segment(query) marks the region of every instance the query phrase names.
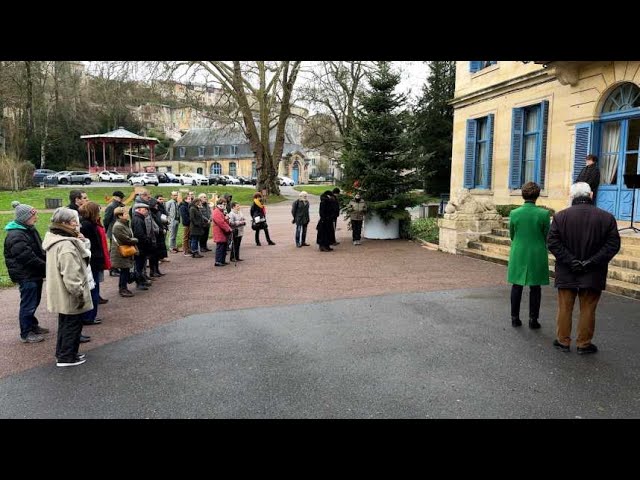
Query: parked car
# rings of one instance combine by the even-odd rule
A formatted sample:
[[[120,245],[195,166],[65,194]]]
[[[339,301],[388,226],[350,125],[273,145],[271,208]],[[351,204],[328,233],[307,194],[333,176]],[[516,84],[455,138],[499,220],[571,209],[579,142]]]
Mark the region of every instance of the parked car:
[[[241,183],[239,179],[237,177],[230,175],[221,175],[227,179],[227,184],[238,185]]]
[[[83,171],[61,171],[47,177],[48,180],[50,176],[51,177],[56,177],[59,184],[63,185],[76,183],[85,184],[91,184],[92,180],[92,176],[89,172]]]
[[[281,186],[293,186],[296,184],[295,183],[291,178],[282,176],[283,177],[278,177],[279,181]]]
[[[158,178],[155,174],[142,172],[140,173],[134,174],[129,178],[129,182],[132,186],[135,185],[140,185],[145,186],[148,184],[152,184],[158,186],[159,182]]]
[[[188,172],[182,174],[180,178],[180,183],[183,185],[187,184],[196,185],[209,185],[209,179],[203,175],[196,173]]]
[[[212,174],[208,176],[209,181],[209,185],[227,185],[227,180],[225,176],[224,175],[216,174]]]
[[[33,181],[34,185],[38,185],[41,183],[47,183],[46,180],[48,176],[55,175],[56,171],[48,169],[36,169],[33,174]]]
[[[160,172],[155,174],[157,176],[160,183],[171,183],[175,182],[179,183],[179,181],[174,175],[169,172]]]
[[[112,171],[104,170],[98,173],[98,175],[99,181],[117,182],[115,181],[121,182],[125,181],[125,176],[115,171]]]

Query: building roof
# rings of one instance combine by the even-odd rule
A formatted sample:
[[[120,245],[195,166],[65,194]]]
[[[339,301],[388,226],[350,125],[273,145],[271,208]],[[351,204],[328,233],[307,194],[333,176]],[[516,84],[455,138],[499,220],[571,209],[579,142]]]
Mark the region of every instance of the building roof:
[[[243,132],[239,131],[234,131],[230,132],[225,130],[202,128],[192,128],[185,135],[174,143],[174,147],[178,147],[216,145],[235,145],[247,143],[249,142]]]

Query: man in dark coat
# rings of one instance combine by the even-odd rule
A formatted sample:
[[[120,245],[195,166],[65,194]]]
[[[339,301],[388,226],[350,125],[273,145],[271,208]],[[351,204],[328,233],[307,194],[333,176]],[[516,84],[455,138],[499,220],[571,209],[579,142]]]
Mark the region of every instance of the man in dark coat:
[[[34,226],[37,221],[37,210],[31,206],[14,201],[12,205],[15,210],[15,219],[4,228],[7,233],[4,244],[4,256],[8,272],[11,280],[19,285],[20,297],[19,319],[20,327],[20,338],[23,343],[37,343],[44,340],[43,334],[49,330],[39,326],[35,313],[40,303],[44,278],[46,274],[45,252],[42,248],[42,242],[39,234]]]
[[[548,248],[556,258],[555,269],[555,285],[558,290],[557,337],[553,345],[566,352],[570,351],[572,315],[576,295],[580,298],[580,317],[577,330],[576,346],[578,354],[597,353],[597,347],[591,343],[595,326],[595,311],[602,292],[605,288],[609,261],[620,251],[620,239],[615,218],[609,213],[594,206],[589,185],[583,181],[571,185],[570,192],[573,205],[555,215],[548,236]]]
[[[138,238],[138,244],[139,254],[134,257],[137,288],[145,291],[151,284],[150,280],[144,274],[145,265],[147,257],[152,254],[155,244],[155,237],[151,225],[147,222],[147,218],[150,214],[149,209],[149,205],[144,203],[137,203],[133,205],[134,215],[132,219],[132,230],[134,238]]]
[[[88,202],[88,196],[85,191],[81,190],[71,190],[69,194],[70,203],[67,208],[72,209],[79,212],[79,207]]]
[[[593,194],[591,198],[595,206],[597,192],[600,182],[600,172],[597,165],[598,159],[597,155],[589,154],[586,158],[586,164],[577,177],[576,182],[584,182],[588,183]]]
[[[109,245],[111,245],[112,229],[113,224],[115,221],[114,213],[114,209],[120,207],[124,207],[125,205],[122,201],[124,198],[124,193],[120,191],[114,191],[112,195],[112,200],[106,208],[105,208],[103,220],[103,226],[105,230]],[[118,276],[120,271],[116,268],[112,268],[110,271],[110,276]]]

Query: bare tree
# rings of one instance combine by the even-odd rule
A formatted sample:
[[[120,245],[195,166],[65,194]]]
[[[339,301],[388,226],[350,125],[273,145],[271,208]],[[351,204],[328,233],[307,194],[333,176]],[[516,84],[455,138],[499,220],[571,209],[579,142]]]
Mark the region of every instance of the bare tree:
[[[358,94],[364,86],[365,76],[374,67],[374,62],[354,61],[322,61],[310,70],[309,83],[301,89],[301,98],[317,107],[320,114],[328,115],[332,119],[338,134],[338,138],[327,135],[326,122],[320,121],[308,124],[309,128],[305,134],[306,139],[326,140],[328,144],[336,150],[341,149],[343,140],[351,130],[353,126]],[[318,148],[322,146],[316,142],[308,145],[312,148]]]
[[[205,86],[216,85],[224,92],[219,98],[216,111],[220,121],[234,123],[241,128],[249,143],[251,150],[255,153],[256,169],[258,178],[257,189],[266,189],[269,193],[280,194],[277,179],[278,166],[283,156],[286,124],[291,115],[292,95],[301,65],[301,61],[284,61],[276,62],[256,61],[250,62],[191,61],[159,64],[154,73],[158,72],[158,67],[167,76],[182,78],[201,78]]]

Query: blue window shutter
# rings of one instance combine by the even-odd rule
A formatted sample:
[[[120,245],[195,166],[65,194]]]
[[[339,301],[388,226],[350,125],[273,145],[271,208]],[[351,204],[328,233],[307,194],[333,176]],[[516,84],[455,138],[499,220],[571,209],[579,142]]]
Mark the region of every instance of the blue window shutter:
[[[488,182],[487,186],[490,190],[492,186],[492,168],[493,146],[494,118],[494,114],[489,114],[487,118],[487,172],[486,177]]]
[[[509,189],[520,189],[522,185],[521,184],[522,154],[524,115],[524,108],[514,108],[512,111],[512,133],[511,152],[509,176]]]
[[[548,118],[549,114],[549,102],[545,100],[541,102],[541,137],[539,171],[539,185],[541,189],[545,189],[546,169],[547,147]]]
[[[463,186],[470,189],[474,187],[474,178],[476,147],[476,136],[477,124],[476,120],[470,119],[467,120],[466,139],[465,161],[464,166],[464,182]]]
[[[471,61],[470,64],[470,72],[473,73],[481,69],[481,61]]]
[[[593,124],[589,122],[576,125],[575,136],[574,162],[573,171],[573,182],[574,182],[584,166],[586,165],[586,155],[590,154],[591,139],[591,135]]]

